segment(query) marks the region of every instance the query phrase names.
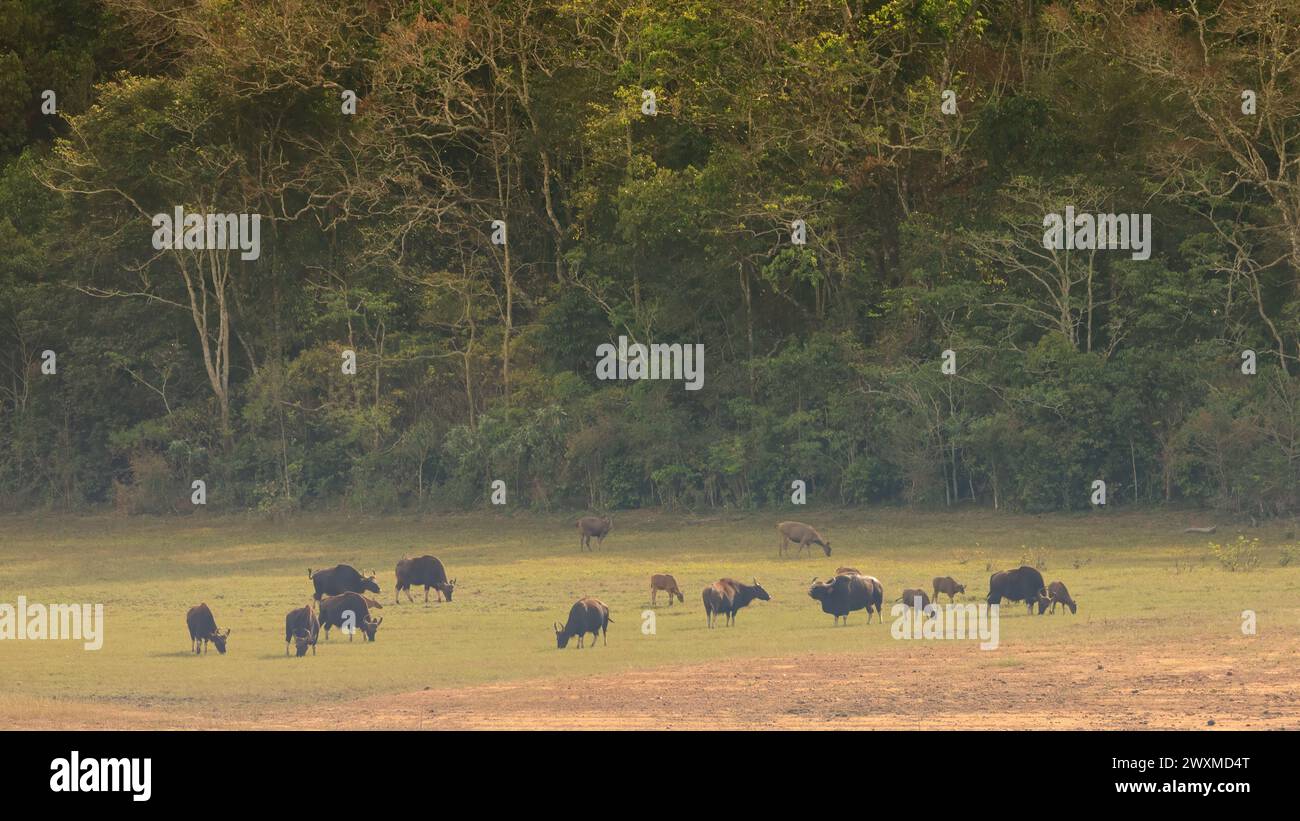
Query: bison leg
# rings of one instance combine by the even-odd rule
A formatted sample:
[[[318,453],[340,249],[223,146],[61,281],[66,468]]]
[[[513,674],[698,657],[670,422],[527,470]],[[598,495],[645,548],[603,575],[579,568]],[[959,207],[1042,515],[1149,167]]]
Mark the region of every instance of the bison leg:
[[[425,584],[424,591],[424,603],[428,605],[429,597],[429,586]]]
[[[652,607],[656,606],[656,588],[652,585],[650,589],[650,595],[651,603],[650,601]],[[670,605],[671,603],[671,596],[670,598]]]

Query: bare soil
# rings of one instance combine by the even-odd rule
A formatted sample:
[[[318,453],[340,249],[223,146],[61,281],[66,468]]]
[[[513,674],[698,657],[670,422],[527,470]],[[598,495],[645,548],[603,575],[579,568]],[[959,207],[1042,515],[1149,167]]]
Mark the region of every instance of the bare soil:
[[[198,728],[207,727],[434,729],[1188,729],[1300,729],[1300,638],[1243,639],[1124,647],[1029,648],[986,653],[973,644],[897,642],[884,653],[831,655],[817,654],[643,670],[565,680],[528,680],[453,689],[434,689],[291,709],[261,716],[184,715],[168,710],[98,704],[0,702],[0,725],[14,727]],[[556,652],[610,652],[606,648]]]

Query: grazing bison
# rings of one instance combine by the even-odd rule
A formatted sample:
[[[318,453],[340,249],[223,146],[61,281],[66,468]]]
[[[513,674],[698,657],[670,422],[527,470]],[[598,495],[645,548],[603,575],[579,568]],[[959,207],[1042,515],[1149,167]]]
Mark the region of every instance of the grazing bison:
[[[778,524],[777,528],[783,538],[777,556],[783,556],[789,543],[793,542],[799,544],[799,550],[796,555],[803,552],[811,543],[821,546],[826,556],[831,556],[831,549],[830,542],[822,537],[818,531],[809,525],[798,522],[787,521]]]
[[[349,565],[341,564],[335,567],[314,572],[309,567],[308,574],[315,588],[314,599],[319,601],[325,596],[335,596],[348,592],[359,593],[372,592],[376,594],[381,592],[373,573],[364,575]]]
[[[751,585],[746,585],[729,578],[724,578],[703,589],[702,595],[706,613],[706,622],[709,629],[716,625],[716,616],[721,613],[725,615],[725,623],[729,626],[734,626],[735,617],[738,610],[746,606],[755,599],[766,601],[770,600],[770,596],[755,579]]]
[[[408,602],[414,602],[409,589],[413,586],[423,586],[426,604],[430,588],[437,591],[439,602],[444,598],[450,603],[456,582],[448,579],[442,562],[429,554],[415,558],[404,557],[396,564],[396,576],[395,603],[398,603],[398,594],[402,591],[407,592]]]
[[[932,615],[935,611],[931,604],[929,597],[924,590],[908,588],[903,590],[901,598],[896,601],[901,601],[907,607],[919,607],[923,613],[930,612]]]
[[[655,607],[657,592],[664,591],[668,593],[670,607],[672,606],[674,597],[684,603],[684,597],[674,577],[667,574],[653,574],[650,580],[650,591],[651,605]]]
[[[295,644],[298,658],[304,656],[309,646],[314,656],[316,652],[316,645],[320,630],[320,622],[315,611],[309,603],[309,605],[292,610],[286,615],[285,628],[286,656],[289,655],[289,646],[291,642]]]
[[[832,579],[821,583],[814,579],[809,591],[810,597],[819,602],[824,612],[833,615],[835,625],[842,616],[846,626],[848,613],[856,610],[865,609],[868,613],[868,624],[871,623],[873,607],[876,615],[880,615],[883,601],[883,588],[878,579],[856,573],[838,574]]]
[[[1050,605],[1050,610],[1054,615],[1058,603],[1068,608],[1072,614],[1077,614],[1077,602],[1072,599],[1064,583],[1059,581],[1054,581],[1047,588]]]
[[[575,602],[571,609],[566,623],[562,628],[557,621],[554,625],[558,650],[565,648],[572,637],[577,637],[579,649],[584,646],[585,634],[591,633],[593,637],[593,648],[596,643],[596,638],[603,635],[605,645],[607,646],[607,625],[613,621],[609,615],[609,608],[597,598],[585,597]]]
[[[329,641],[329,632],[332,627],[338,627],[345,630],[350,627],[361,630],[368,641],[375,641],[376,632],[384,618],[374,619],[370,614],[366,599],[358,593],[349,592],[327,597],[321,601],[319,619],[320,625],[324,628],[326,641]],[[349,641],[353,639],[353,634],[349,632]]]
[[[932,582],[933,588],[933,599],[937,603],[940,593],[947,593],[950,597],[950,602],[954,600],[956,593],[965,593],[966,589],[964,585],[958,583],[950,577],[935,577]]]
[[[1032,614],[1034,605],[1039,603],[1039,614],[1045,610],[1048,601],[1041,572],[1029,566],[1022,566],[1013,570],[995,573],[990,578],[987,600],[988,605],[1000,604],[1003,598],[1013,601],[1023,601],[1027,605],[1028,613]]]
[[[186,621],[195,654],[200,654],[200,644],[202,654],[206,654],[208,642],[214,644],[220,654],[225,654],[227,647],[227,640],[231,631],[228,627],[224,632],[218,629],[213,614],[205,602],[191,608],[187,613]]]

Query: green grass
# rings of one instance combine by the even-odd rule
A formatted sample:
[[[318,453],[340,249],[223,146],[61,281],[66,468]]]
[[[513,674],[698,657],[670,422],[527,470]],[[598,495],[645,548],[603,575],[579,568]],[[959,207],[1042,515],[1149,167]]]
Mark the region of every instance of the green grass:
[[[1204,559],[1193,572],[1174,572],[1180,555],[1206,556],[1210,536],[1183,535],[1184,514],[1104,514],[1034,517],[975,512],[835,511],[797,513],[820,528],[835,546],[832,558],[777,559],[775,522],[792,514],[763,513],[702,518],[662,513],[618,513],[613,532],[597,554],[579,554],[572,516],[461,515],[373,519],[304,515],[284,523],[238,517],[134,518],[48,515],[0,518],[0,602],[97,602],[105,604],[105,644],[99,652],[85,652],[78,641],[0,641],[0,686],[9,694],[220,714],[260,714],[319,700],[538,677],[568,676],[733,658],[824,652],[870,652],[893,643],[887,626],[867,628],[860,612],[838,631],[805,592],[810,581],[844,563],[881,578],[890,601],[905,587],[928,587],[933,575],[951,575],[968,585],[968,601],[982,600],[990,570],[1015,566],[1029,549],[1046,548],[1045,579],[1063,579],[1080,603],[1079,614],[1028,618],[1021,607],[1004,607],[1000,649],[988,664],[1019,665],[1022,650],[1071,642],[1142,644],[1193,641],[1199,636],[1240,637],[1240,611],[1256,610],[1261,633],[1300,625],[1300,566],[1278,567],[1284,525],[1248,530],[1262,540],[1263,564],[1257,571],[1228,573]],[[378,570],[385,621],[374,644],[335,636],[314,658],[284,658],[284,613],[308,601],[313,590],[305,571],[340,562]],[[439,556],[459,583],[451,604],[393,604],[393,567],[399,556],[427,553]],[[607,649],[556,651],[552,626],[582,594],[603,598],[614,617]],[[774,598],[741,611],[735,629],[706,630],[699,590],[722,575],[760,580]],[[200,600],[209,603],[220,625],[232,629],[229,655],[191,656],[184,612]],[[657,608],[657,635],[641,635],[641,612],[648,607],[648,576],[656,571],[673,573],[687,596],[685,603]],[[1235,538],[1236,530],[1221,527],[1216,540]]]

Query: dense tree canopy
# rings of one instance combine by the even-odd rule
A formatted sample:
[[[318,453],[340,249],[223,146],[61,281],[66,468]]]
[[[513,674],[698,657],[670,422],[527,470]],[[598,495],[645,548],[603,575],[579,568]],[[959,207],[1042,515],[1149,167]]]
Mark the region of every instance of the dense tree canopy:
[[[212,508],[282,511],[335,505],[370,512],[486,504],[493,479],[505,481],[512,504],[541,508],[783,506],[797,478],[820,503],[974,504],[1034,511],[1088,507],[1093,480],[1105,480],[1110,505],[1198,502],[1257,517],[1290,513],[1300,500],[1300,2],[1289,0],[982,2],[972,0],[348,0],[310,4],[282,0],[0,0],[0,507],[115,505],[131,513],[188,509],[190,479],[205,478]],[[597,380],[596,347],[619,339],[704,345],[705,385]],[[261,215],[261,255],[154,248],[151,216],[175,209]],[[1044,248],[1044,217],[1074,212],[1151,215],[1151,252]],[[57,114],[41,113],[45,89],[56,92]],[[341,372],[343,352],[356,351],[356,375]],[[807,244],[792,243],[793,221],[807,224]],[[57,373],[42,372],[44,350],[57,353]],[[509,227],[505,245],[492,243],[495,220]],[[1243,373],[1243,351],[1256,351],[1256,373]],[[955,352],[956,374],[942,372],[943,351]]]

